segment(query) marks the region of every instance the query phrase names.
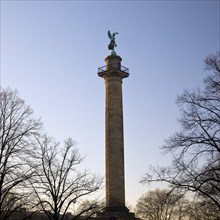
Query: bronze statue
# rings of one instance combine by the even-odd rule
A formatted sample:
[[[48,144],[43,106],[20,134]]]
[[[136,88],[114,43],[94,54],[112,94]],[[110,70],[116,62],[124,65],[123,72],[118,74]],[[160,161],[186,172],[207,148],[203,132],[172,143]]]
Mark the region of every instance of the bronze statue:
[[[116,32],[111,34],[109,30],[108,32],[108,36],[110,40],[110,42],[108,46],[108,49],[111,50],[112,50],[111,55],[116,55],[116,52],[114,50],[115,47],[117,47],[117,44],[115,42],[115,35],[119,33]]]

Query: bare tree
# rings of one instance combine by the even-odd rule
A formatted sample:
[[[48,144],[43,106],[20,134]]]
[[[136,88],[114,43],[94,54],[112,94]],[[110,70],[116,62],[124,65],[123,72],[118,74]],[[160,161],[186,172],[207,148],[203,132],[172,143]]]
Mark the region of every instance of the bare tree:
[[[152,172],[146,175],[142,180],[142,182],[165,181],[174,189],[178,188],[185,192],[189,191],[193,192],[202,199],[206,199],[220,210],[220,52],[215,55],[208,56],[205,60],[206,69],[212,72],[204,81],[205,87],[203,93],[199,90],[191,92],[187,91],[177,98],[177,104],[179,105],[182,116],[179,121],[182,127],[181,131],[176,133],[167,140],[162,148],[167,153],[171,153],[173,157],[173,162],[171,166],[167,168],[152,168]]]
[[[139,198],[136,207],[136,213],[138,217],[144,220],[172,220],[176,219],[177,220],[181,220],[185,218],[187,213],[186,212],[186,204],[183,195],[174,194],[170,194],[168,190],[162,190],[156,189],[156,190],[148,192]]]
[[[17,210],[22,207],[25,197],[23,185],[33,174],[33,169],[28,166],[25,159],[30,152],[33,146],[33,136],[38,135],[39,131],[41,127],[41,123],[33,118],[33,112],[30,107],[25,104],[24,100],[18,97],[17,93],[9,89],[1,89],[0,92],[0,220],[4,220],[6,219]]]
[[[188,218],[191,220],[219,220],[220,218],[220,213],[217,207],[215,206],[213,206],[213,204],[205,200],[206,201],[195,201],[190,203],[188,209]]]
[[[70,139],[66,140],[63,147],[58,143],[54,142],[52,139],[45,136],[44,138],[38,138],[38,142],[40,146],[41,150],[38,156],[36,156],[36,160],[40,160],[39,161],[41,165],[36,170],[35,177],[30,182],[37,198],[39,207],[43,210],[50,220],[63,220],[71,205],[73,205],[79,201],[83,198],[95,192],[100,189],[102,183],[101,179],[95,176],[91,176],[88,171],[81,172],[77,169],[77,165],[81,164],[83,160],[79,153],[77,148],[74,148],[74,142]]]
[[[85,200],[80,203],[82,204],[78,204],[78,208],[74,214],[76,216],[71,220],[75,220],[80,219],[80,216],[84,216],[84,219],[88,219],[96,215],[96,214],[102,212],[105,207],[105,201],[98,198],[94,200]]]

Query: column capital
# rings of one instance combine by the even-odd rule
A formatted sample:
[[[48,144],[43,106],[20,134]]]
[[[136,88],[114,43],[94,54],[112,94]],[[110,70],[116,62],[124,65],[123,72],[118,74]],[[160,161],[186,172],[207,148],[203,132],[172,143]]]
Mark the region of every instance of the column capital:
[[[116,55],[111,55],[107,57],[106,56],[105,63],[106,61],[106,66],[99,67],[98,70],[98,75],[101,77],[105,79],[111,77],[118,77],[122,79],[128,77],[129,75],[129,70],[128,68],[121,65],[122,58],[120,56]]]
[[[123,71],[119,70],[105,70],[107,71],[99,72],[98,75],[106,80],[120,80],[129,76],[129,74]]]

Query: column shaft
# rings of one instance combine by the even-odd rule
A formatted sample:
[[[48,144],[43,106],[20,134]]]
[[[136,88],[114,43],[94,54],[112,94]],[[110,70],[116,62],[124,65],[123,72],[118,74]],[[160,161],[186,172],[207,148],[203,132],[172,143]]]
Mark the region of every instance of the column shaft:
[[[105,78],[106,88],[106,202],[107,207],[113,207],[111,206],[121,207],[125,206],[125,194],[124,171],[124,151],[123,128],[123,118],[122,95],[122,78],[119,76],[109,76]]]

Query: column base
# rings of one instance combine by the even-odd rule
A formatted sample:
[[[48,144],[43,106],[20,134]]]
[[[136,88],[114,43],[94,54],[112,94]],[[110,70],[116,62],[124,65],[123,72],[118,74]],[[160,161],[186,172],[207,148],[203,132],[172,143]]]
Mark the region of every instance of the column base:
[[[95,219],[100,220],[141,220],[138,218],[136,218],[134,213],[128,211],[130,210],[125,206],[109,206],[111,207],[106,207],[104,211],[96,215]]]

